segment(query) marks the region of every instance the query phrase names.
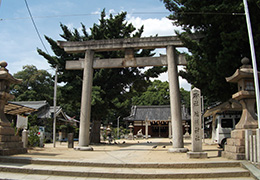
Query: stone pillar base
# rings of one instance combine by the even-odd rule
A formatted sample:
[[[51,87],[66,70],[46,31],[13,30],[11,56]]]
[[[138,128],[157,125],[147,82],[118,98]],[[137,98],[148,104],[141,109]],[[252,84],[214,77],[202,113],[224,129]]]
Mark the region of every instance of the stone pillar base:
[[[0,122],[0,155],[3,156],[18,154],[20,154],[27,153],[27,149],[23,147],[23,142],[21,141],[20,140],[19,136],[15,136],[15,132],[14,128],[11,127],[10,123],[8,123]]]
[[[169,147],[168,152],[173,153],[185,153],[189,150],[186,148],[170,148]]]
[[[197,158],[198,159],[207,158],[207,153],[205,152],[187,152],[188,159],[189,158]]]
[[[229,138],[227,139],[227,143],[225,146],[225,148],[222,154],[222,158],[223,157],[230,159],[239,160],[244,160],[245,158],[245,129],[236,129],[231,132],[231,138]],[[255,130],[252,131],[255,132]]]
[[[75,147],[74,150],[83,151],[93,151],[94,149],[92,147],[88,146],[77,146],[79,147]]]

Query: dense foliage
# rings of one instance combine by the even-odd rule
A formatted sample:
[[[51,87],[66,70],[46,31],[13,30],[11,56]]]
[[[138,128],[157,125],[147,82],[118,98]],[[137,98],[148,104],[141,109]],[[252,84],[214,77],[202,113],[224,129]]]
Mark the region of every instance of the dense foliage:
[[[183,27],[184,32],[178,34],[192,54],[193,55],[187,55],[188,63],[185,73],[183,70],[180,75],[193,85],[201,89],[204,96],[207,96],[207,99],[212,102],[217,101],[224,101],[230,98],[233,93],[237,91],[236,86],[226,82],[225,78],[233,74],[237,68],[241,67],[241,58],[246,57],[251,58],[250,49],[246,24],[243,1],[231,0],[220,0],[216,1],[200,0],[163,0],[166,8],[171,12],[170,19],[174,21],[174,24]],[[260,65],[260,23],[259,19],[260,15],[260,0],[248,0],[248,2],[255,45],[256,54],[258,61],[258,68]],[[192,33],[196,33],[203,37],[198,41],[190,39],[188,35]]]
[[[170,105],[170,104],[169,83],[167,81],[163,82],[160,81],[160,80],[156,80],[154,81],[149,83],[150,85],[148,86],[146,91],[139,95],[134,97],[132,101],[133,105]],[[190,92],[185,90],[186,89],[181,88],[180,91],[180,95],[181,103],[186,106],[184,107],[190,108]]]
[[[15,97],[15,101],[36,101],[47,100],[49,104],[52,104],[53,100],[53,88],[54,84],[52,76],[45,70],[38,70],[35,66],[31,65],[27,65],[23,67],[23,70],[18,72],[13,75],[15,78],[20,79],[22,80],[21,84],[16,84],[11,86],[11,92]]]

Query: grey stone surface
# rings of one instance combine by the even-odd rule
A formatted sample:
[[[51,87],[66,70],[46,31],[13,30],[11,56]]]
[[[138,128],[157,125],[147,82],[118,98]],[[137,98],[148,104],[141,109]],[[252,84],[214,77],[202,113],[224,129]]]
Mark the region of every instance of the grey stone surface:
[[[92,147],[88,146],[78,146],[74,148],[74,150],[83,151],[93,151],[94,149]]]
[[[202,152],[202,140],[201,131],[202,133],[201,124],[201,93],[199,89],[197,88],[193,88],[191,91],[191,96],[190,94],[191,102],[191,125],[192,133],[191,131],[192,139],[192,152]]]
[[[182,121],[181,110],[180,96],[179,83],[178,77],[177,64],[175,48],[174,46],[167,46],[167,52],[168,72],[170,95],[171,114],[172,132],[172,141],[173,149],[176,148],[182,148],[184,147],[183,140]],[[172,151],[171,151],[169,152],[174,152]]]
[[[63,48],[65,49],[65,51],[73,53],[84,52],[88,49],[94,50],[97,51],[103,51],[120,50],[129,48],[142,49],[167,48],[166,47],[168,46],[183,47],[183,44],[181,40],[176,36],[168,36],[163,37],[156,37],[134,38],[115,39],[105,40],[100,40],[90,41],[76,42],[58,41],[58,45]]]
[[[187,152],[188,159],[189,158],[200,159],[207,158],[207,153],[205,152]]]
[[[93,60],[94,52],[90,50],[87,50],[85,54],[85,60],[84,67],[83,80],[81,102],[80,122],[79,139],[79,145],[80,147],[89,146],[90,142],[90,128],[91,108],[91,97],[93,78]]]
[[[93,66],[94,69],[109,68],[115,68],[134,67],[154,66],[168,66],[166,56],[162,56],[160,57],[137,57],[132,60],[127,60],[127,61],[123,58],[103,59],[94,59]],[[66,69],[70,70],[74,70],[83,69],[84,63],[84,59],[80,59],[80,60],[73,61],[75,60],[70,61],[66,61]],[[186,65],[187,63],[184,55],[181,54],[177,56],[177,64],[180,65]]]

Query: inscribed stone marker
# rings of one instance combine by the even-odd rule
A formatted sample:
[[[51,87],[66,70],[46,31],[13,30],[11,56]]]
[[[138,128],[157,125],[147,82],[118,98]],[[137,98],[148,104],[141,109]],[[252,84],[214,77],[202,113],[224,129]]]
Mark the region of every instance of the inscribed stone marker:
[[[201,152],[202,150],[201,132],[201,100],[200,102],[201,95],[200,90],[196,88],[193,88],[191,92],[191,114],[192,132],[192,151],[195,152]]]

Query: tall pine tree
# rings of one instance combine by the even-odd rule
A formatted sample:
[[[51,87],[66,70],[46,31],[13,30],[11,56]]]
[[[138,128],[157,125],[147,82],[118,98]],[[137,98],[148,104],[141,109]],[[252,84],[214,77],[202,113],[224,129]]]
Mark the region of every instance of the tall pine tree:
[[[217,101],[224,101],[230,98],[233,93],[237,91],[236,86],[226,82],[225,78],[233,74],[237,68],[241,67],[241,58],[246,57],[251,58],[250,54],[249,43],[244,12],[243,0],[220,0],[216,1],[200,0],[163,0],[166,7],[172,14],[168,17],[177,25],[183,27],[184,32],[179,34],[185,45],[193,55],[187,56],[188,64],[185,72],[181,72],[180,75],[193,85],[201,89],[204,96],[207,96],[207,99],[212,102]],[[260,67],[260,23],[259,19],[260,15],[260,0],[248,0],[250,14],[253,31],[255,46],[258,62],[258,67]],[[193,41],[186,35],[196,32],[204,37],[199,41]]]

